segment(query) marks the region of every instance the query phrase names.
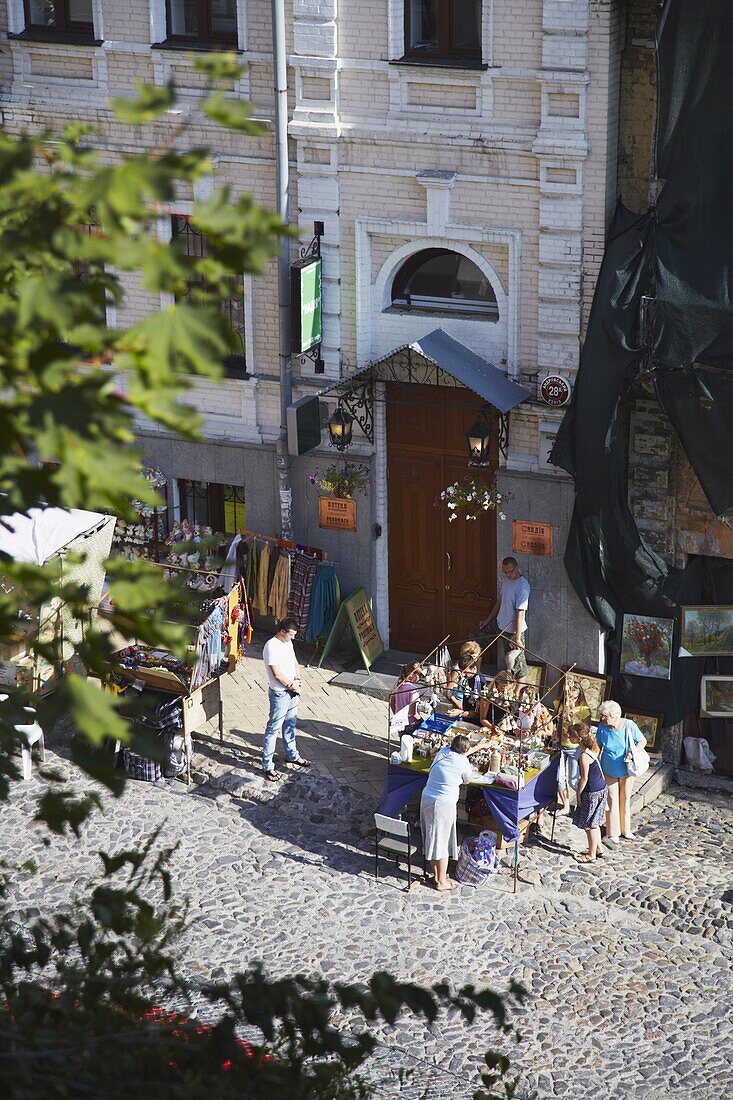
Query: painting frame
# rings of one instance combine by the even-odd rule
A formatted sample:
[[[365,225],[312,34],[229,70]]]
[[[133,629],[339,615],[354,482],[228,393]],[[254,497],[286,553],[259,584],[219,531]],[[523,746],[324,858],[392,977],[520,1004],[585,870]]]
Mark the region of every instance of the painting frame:
[[[640,729],[646,740],[646,751],[650,754],[659,754],[661,750],[660,738],[663,726],[663,714],[658,712],[649,712],[631,709],[623,709],[623,717],[635,722]],[[650,723],[653,723],[653,728],[650,728]]]
[[[567,730],[575,721],[587,725],[596,724],[600,721],[599,706],[610,698],[612,683],[612,676],[571,666],[564,674],[563,681],[560,691],[563,731]],[[582,692],[586,705],[577,711],[568,709],[568,700],[576,687]]]
[[[722,718],[733,719],[733,675],[710,674],[701,676],[700,699],[700,717],[705,718]]]
[[[681,657],[712,657],[733,656],[733,605],[690,605],[681,607],[679,649],[677,654]],[[721,619],[717,629],[718,637],[725,631],[725,645],[720,640],[716,646],[715,640],[711,638],[711,647],[707,648],[695,638],[694,624],[703,616]],[[714,628],[712,623],[709,628],[711,632]]]
[[[675,619],[671,618],[630,613],[623,614],[620,662],[620,671],[622,675],[630,675],[646,678],[667,680],[671,679],[671,665],[673,649]],[[660,654],[660,661],[654,659],[656,653]]]

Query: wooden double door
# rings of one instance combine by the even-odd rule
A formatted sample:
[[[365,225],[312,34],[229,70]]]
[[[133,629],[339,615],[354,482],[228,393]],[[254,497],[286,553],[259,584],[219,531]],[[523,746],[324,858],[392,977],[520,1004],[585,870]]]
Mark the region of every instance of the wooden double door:
[[[465,432],[475,419],[480,402],[470,390],[397,383],[389,383],[387,388],[387,465],[388,475],[390,647],[405,651],[427,653],[445,636],[451,634],[451,649],[468,636],[492,608],[496,595],[496,515],[492,509],[477,520],[447,520],[450,513],[443,503],[434,504],[443,488],[468,476],[491,483],[495,474],[497,455],[488,469],[468,469]]]

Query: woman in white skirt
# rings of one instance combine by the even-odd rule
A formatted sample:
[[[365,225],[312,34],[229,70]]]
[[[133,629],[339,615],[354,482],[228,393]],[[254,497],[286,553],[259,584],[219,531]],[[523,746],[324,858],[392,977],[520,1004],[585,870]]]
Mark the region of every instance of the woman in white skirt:
[[[443,747],[437,752],[430,769],[428,780],[421,797],[420,817],[424,855],[431,863],[435,887],[439,892],[454,889],[455,885],[448,880],[447,874],[449,858],[457,859],[458,855],[456,828],[456,806],[461,785],[473,776],[474,770],[468,759],[470,755],[488,746],[488,740],[483,740],[472,748],[466,735],[457,735],[453,740],[450,747]]]

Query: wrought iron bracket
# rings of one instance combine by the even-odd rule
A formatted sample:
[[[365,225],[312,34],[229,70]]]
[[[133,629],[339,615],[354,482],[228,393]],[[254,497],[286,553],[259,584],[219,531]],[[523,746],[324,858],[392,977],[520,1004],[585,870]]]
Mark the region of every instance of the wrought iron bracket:
[[[316,259],[321,257],[321,238],[324,234],[324,223],[321,221],[314,221],[314,235],[309,244],[299,248],[299,256],[301,260]]]
[[[358,385],[351,388],[341,395],[340,402],[343,406],[354,418],[364,435],[370,443],[374,443],[374,385],[370,379]]]
[[[498,414],[498,445],[501,453],[505,458],[507,457],[509,440],[509,420],[507,415],[499,411]]]

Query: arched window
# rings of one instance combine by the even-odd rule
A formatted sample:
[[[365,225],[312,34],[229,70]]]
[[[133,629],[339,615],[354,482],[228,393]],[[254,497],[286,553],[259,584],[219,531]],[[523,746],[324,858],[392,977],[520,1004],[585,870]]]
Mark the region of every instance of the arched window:
[[[402,310],[406,309],[438,313],[466,313],[479,315],[489,320],[498,321],[499,313],[495,294],[488,280],[475,263],[463,255],[447,249],[432,248],[421,251],[409,258],[399,270],[394,278],[392,293],[392,306]]]

